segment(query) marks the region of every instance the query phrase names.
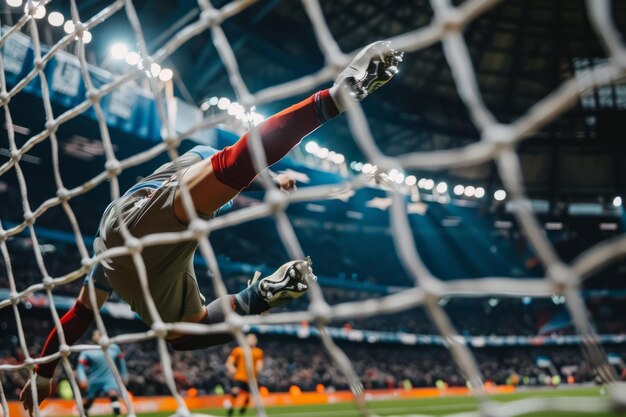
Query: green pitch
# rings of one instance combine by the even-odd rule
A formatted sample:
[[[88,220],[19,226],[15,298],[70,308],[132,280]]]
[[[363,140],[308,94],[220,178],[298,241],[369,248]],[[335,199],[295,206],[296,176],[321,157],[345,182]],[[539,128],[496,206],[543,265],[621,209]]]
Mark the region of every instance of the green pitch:
[[[471,411],[476,411],[476,401],[471,397],[446,397],[421,399],[373,401],[369,402],[369,406],[372,411],[381,416],[439,416],[466,412]],[[281,407],[267,408],[268,416],[293,417],[356,417],[360,415],[351,403],[328,405]],[[494,396],[494,401],[505,402],[533,398],[561,398],[576,397],[603,398],[599,388],[580,389],[546,390]],[[524,414],[524,416],[541,417],[591,416],[624,417],[626,413],[594,413],[570,412],[543,412]],[[224,410],[218,409],[208,409],[206,410],[193,410],[193,412],[219,416],[225,416]],[[141,417],[166,417],[172,413],[141,413]],[[249,409],[246,416],[256,416],[255,409]],[[237,411],[234,415],[239,415]]]

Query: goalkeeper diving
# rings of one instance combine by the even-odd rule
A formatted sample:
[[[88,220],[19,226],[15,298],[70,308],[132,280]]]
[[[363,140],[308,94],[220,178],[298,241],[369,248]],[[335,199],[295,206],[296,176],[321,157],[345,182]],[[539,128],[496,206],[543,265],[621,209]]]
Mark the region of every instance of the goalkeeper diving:
[[[232,199],[249,186],[259,173],[253,165],[249,143],[251,137],[247,132],[233,145],[218,151],[208,146],[196,146],[172,162],[165,164],[131,188],[104,212],[94,246],[96,255],[125,243],[114,205],[119,208],[121,220],[134,237],[139,238],[152,233],[179,232],[186,230],[190,220],[183,205],[179,184],[186,183],[195,209],[200,218],[211,219],[232,203]],[[403,54],[391,49],[389,42],[376,42],[364,48],[340,74],[331,88],[320,91],[308,98],[272,116],[255,128],[269,166],[280,160],[306,136],[393,78]],[[145,247],[141,253],[146,270],[150,294],[161,320],[166,323],[187,322],[212,324],[224,322],[223,302],[220,297],[207,305],[196,280],[192,261],[199,242],[193,240]],[[94,319],[93,310],[102,306],[113,290],[150,326],[153,322],[131,255],[105,259],[93,269],[80,292],[74,305],[61,319],[66,344],[72,345],[84,334]],[[271,275],[261,278],[258,273],[243,291],[225,296],[233,311],[241,315],[254,315],[263,313],[305,293],[314,278],[310,260],[293,260],[281,266]],[[36,383],[38,403],[50,395],[52,378],[59,359],[37,365],[35,381],[28,381],[19,396],[25,409],[32,415],[34,405],[31,384]],[[232,341],[230,333],[197,335],[168,332],[166,339],[174,350],[197,350]],[[56,326],[51,330],[40,356],[52,355],[60,350]],[[283,174],[274,177],[277,187],[288,192],[295,189],[295,179]],[[91,303],[87,287],[88,278],[94,281],[97,306]]]

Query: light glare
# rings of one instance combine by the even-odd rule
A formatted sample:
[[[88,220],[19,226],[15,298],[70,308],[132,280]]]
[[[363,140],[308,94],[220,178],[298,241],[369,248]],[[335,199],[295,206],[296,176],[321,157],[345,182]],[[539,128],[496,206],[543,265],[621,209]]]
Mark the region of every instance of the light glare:
[[[485,193],[485,189],[482,187],[477,187],[475,190],[474,195],[476,198],[480,198],[484,197]]]
[[[162,81],[168,81],[172,79],[173,77],[173,71],[169,68],[163,68],[159,74],[159,79]]]
[[[113,58],[120,60],[125,58],[128,53],[128,48],[125,44],[121,43],[116,43],[111,46],[110,51],[111,54]]]
[[[34,18],[37,19],[41,19],[45,17],[46,13],[46,9],[44,5],[39,5],[35,10]]]
[[[506,191],[501,189],[494,191],[494,196],[495,200],[499,201],[503,201],[506,197]]]
[[[448,189],[448,185],[444,182],[439,182],[441,183],[437,184],[436,191],[441,194],[445,193]]]
[[[417,179],[414,175],[410,175],[405,178],[405,184],[408,186],[412,186],[416,185],[417,181]]]
[[[137,52],[131,51],[127,53],[125,58],[125,62],[130,65],[137,65],[141,58],[140,56]]]
[[[64,16],[59,12],[54,11],[56,12],[51,12],[48,16],[48,21],[51,26],[58,27],[62,26],[64,23]]]
[[[459,184],[455,186],[453,190],[454,194],[458,196],[463,195],[465,189],[466,188],[462,185]]]
[[[229,101],[231,100],[225,97],[223,97],[219,99],[217,105],[220,110],[226,110],[229,106],[231,102]]]
[[[613,200],[613,206],[618,207],[620,207],[622,204],[622,200],[621,196],[616,196]]]
[[[6,0],[6,2],[9,6],[14,7],[20,7],[22,4],[22,0]]]
[[[319,149],[316,154],[319,158],[324,159],[328,157],[330,153],[329,149],[324,147]]]
[[[305,150],[309,153],[315,153],[319,150],[319,146],[316,142],[312,141],[309,141],[305,146]]]
[[[467,197],[473,197],[475,194],[475,187],[474,187],[470,185],[470,186],[465,187],[464,194]]]
[[[74,25],[73,21],[69,20],[65,22],[65,23],[63,26],[64,31],[68,34],[73,33],[75,29],[75,25]]]
[[[161,71],[161,66],[157,63],[152,63],[150,69],[150,71],[153,77],[157,77]]]

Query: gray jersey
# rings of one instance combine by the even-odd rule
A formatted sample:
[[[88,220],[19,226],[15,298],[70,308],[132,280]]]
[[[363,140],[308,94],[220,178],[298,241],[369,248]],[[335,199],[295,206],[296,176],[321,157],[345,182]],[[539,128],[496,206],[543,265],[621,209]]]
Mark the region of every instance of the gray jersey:
[[[148,234],[184,231],[187,226],[180,223],[174,214],[173,207],[175,192],[178,186],[177,167],[183,172],[186,168],[216,153],[216,149],[206,146],[197,146],[178,158],[175,164],[171,162],[163,165],[152,174],[134,186],[122,197],[106,209],[99,226],[99,234],[94,243],[94,250],[96,254],[117,246],[125,246],[114,206],[119,209],[123,221],[132,235],[139,238]],[[184,315],[199,312],[203,307],[205,300],[198,287],[193,267],[193,257],[198,244],[194,240],[176,243],[145,247],[141,253],[146,269],[150,292],[163,322],[178,322]],[[152,322],[141,288],[136,268],[130,255],[106,259],[92,271],[95,286],[104,290],[115,290],[148,325]]]

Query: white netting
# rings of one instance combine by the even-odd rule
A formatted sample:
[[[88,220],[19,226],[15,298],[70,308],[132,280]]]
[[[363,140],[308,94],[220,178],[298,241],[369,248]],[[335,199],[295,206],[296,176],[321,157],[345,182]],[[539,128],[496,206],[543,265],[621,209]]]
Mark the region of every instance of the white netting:
[[[206,0],[197,1],[202,12],[197,20],[177,32],[160,50],[149,56],[139,20],[132,0],[117,0],[83,23],[74,0],[70,1],[75,31],[63,37],[42,56],[37,25],[33,17],[39,3],[27,0],[27,13],[0,38],[0,48],[17,31],[28,26],[34,47],[34,69],[7,92],[2,59],[0,55],[0,104],[5,111],[11,159],[0,167],[0,176],[13,169],[19,182],[25,221],[7,231],[0,227],[0,247],[7,267],[11,296],[0,303],[0,308],[12,307],[16,320],[20,345],[26,360],[20,365],[0,365],[1,373],[27,368],[32,378],[35,365],[61,357],[80,411],[84,415],[79,390],[68,358],[69,354],[95,348],[87,345],[67,346],[50,290],[81,278],[103,258],[132,255],[154,324],[147,333],[124,334],[109,339],[100,314],[96,312],[96,323],[103,335],[99,343],[111,366],[133,417],[134,409],[106,347],[113,342],[121,344],[156,338],[167,384],[183,415],[190,413],[177,391],[164,336],[168,330],[199,334],[231,331],[244,350],[249,376],[252,371],[250,350],[244,342],[243,325],[296,323],[306,320],[317,324],[324,345],[333,360],[348,379],[361,415],[372,415],[365,401],[362,387],[348,357],[336,345],[324,327],[329,320],[359,315],[370,316],[423,306],[431,316],[452,355],[479,398],[479,411],[463,415],[511,416],[537,410],[589,411],[604,412],[626,402],[624,386],[619,386],[587,318],[578,287],[594,271],[626,253],[626,236],[621,236],[588,250],[571,266],[560,260],[541,228],[524,193],[519,159],[514,148],[519,142],[575,105],[584,92],[620,80],[626,73],[626,49],[612,19],[610,0],[586,0],[588,16],[610,59],[568,80],[511,124],[500,124],[483,103],[463,34],[464,26],[498,4],[498,0],[468,0],[456,8],[447,0],[430,0],[436,16],[428,26],[389,39],[394,49],[410,52],[441,42],[459,93],[481,135],[481,141],[458,149],[404,154],[396,159],[383,154],[375,143],[360,105],[347,112],[350,130],[366,157],[383,170],[400,167],[407,169],[438,169],[468,166],[494,159],[515,209],[514,213],[548,273],[544,279],[485,278],[444,282],[432,275],[419,256],[411,235],[404,198],[392,190],[387,191],[393,202],[390,211],[392,234],[401,261],[416,283],[414,288],[374,300],[328,305],[317,283],[310,289],[311,302],[308,311],[279,313],[268,316],[238,316],[225,304],[226,323],[211,326],[188,323],[162,323],[149,293],[145,266],[140,255],[143,247],[186,240],[198,240],[200,252],[213,272],[213,285],[218,296],[227,294],[207,233],[266,216],[274,216],[281,239],[293,259],[305,257],[284,209],[291,203],[324,199],[337,190],[337,185],[311,187],[286,196],[268,187],[265,202],[205,222],[195,215],[187,188],[182,187],[185,210],[192,221],[187,231],[134,238],[124,226],[122,232],[126,243],[91,258],[68,201],[109,179],[112,201],[120,196],[118,176],[123,169],[145,162],[166,149],[174,160],[179,142],[190,133],[176,134],[167,101],[154,78],[147,78],[157,102],[162,128],[163,143],[123,161],[117,161],[99,100],[130,81],[145,75],[139,68],[95,89],[86,61],[83,35],[118,12],[127,14],[145,67],[162,61],[191,38],[208,29],[240,102],[246,108],[303,93],[332,80],[354,55],[342,53],[328,28],[318,0],[302,0],[327,63],[322,69],[310,75],[251,94],[242,79],[234,53],[220,24],[253,4],[255,0],[236,0],[217,10]],[[611,395],[608,400],[585,399],[583,404],[570,400],[529,399],[501,405],[487,399],[477,363],[437,301],[442,297],[471,293],[504,294],[515,296],[565,294],[568,306],[592,366],[605,383],[611,384]],[[65,189],[59,170],[57,128],[90,108],[95,109],[107,162],[102,173],[77,188]],[[83,260],[81,268],[58,278],[48,276],[33,224],[47,209],[61,204],[71,224]],[[44,67],[47,63],[75,38],[87,95],[83,103],[57,116],[53,114]],[[20,301],[37,290],[46,292],[61,342],[60,352],[36,360],[29,355],[18,308]],[[33,210],[27,201],[28,187],[19,161],[35,144],[50,140],[57,194]],[[10,100],[36,78],[40,81],[47,121],[45,130],[34,135],[18,150],[11,118]],[[43,281],[17,293],[6,240],[28,229]],[[265,166],[265,155],[252,128],[253,159],[257,166]],[[260,417],[266,414],[255,382],[250,385]],[[358,189],[368,182],[362,175],[342,185]],[[211,127],[221,120],[204,121],[190,131]],[[0,390],[4,415],[9,415],[4,390]],[[95,302],[93,282],[89,282],[90,295]]]

